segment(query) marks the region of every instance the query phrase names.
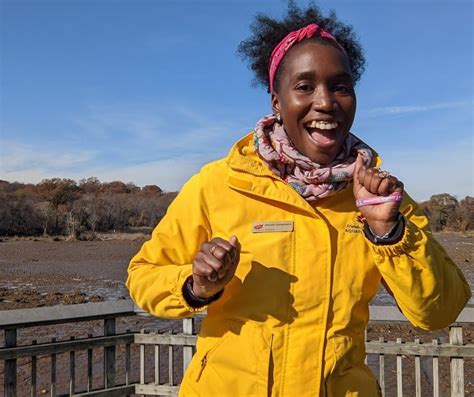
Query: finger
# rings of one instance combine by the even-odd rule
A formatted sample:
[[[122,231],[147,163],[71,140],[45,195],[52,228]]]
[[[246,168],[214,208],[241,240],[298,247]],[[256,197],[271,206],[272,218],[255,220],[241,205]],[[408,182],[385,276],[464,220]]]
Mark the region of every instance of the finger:
[[[390,177],[382,179],[382,180],[378,187],[377,195],[382,196],[386,196],[390,194],[391,192],[390,185],[391,187],[391,182]]]
[[[208,251],[207,247],[210,246],[214,248],[219,249],[219,247],[215,245],[209,244],[205,244],[207,245],[203,245],[201,249],[196,256],[196,261],[203,262],[212,268],[219,278],[223,277],[225,273],[225,269],[224,260],[220,259],[215,256],[215,252],[211,252],[212,248]],[[216,279],[212,276],[209,281],[213,281]],[[212,275],[211,270],[208,275]],[[224,256],[225,259],[225,253]]]
[[[229,260],[227,256],[227,252],[226,254],[224,254],[223,258],[220,259],[213,255],[207,255],[203,256],[203,258],[204,262],[208,265],[214,270],[217,275],[217,278],[222,278],[225,276],[226,270],[229,266],[228,264]],[[215,280],[211,280],[209,281],[213,281]]]
[[[223,260],[228,253],[227,249],[218,244],[212,244],[212,245],[209,251],[209,254],[221,261]]]
[[[204,256],[198,254],[193,264],[193,274],[194,274],[198,276],[206,278],[209,281],[213,282],[217,280],[218,278],[218,274],[214,267],[210,265],[204,260]]]
[[[365,168],[361,170],[360,179],[360,183],[363,188],[370,192],[370,188],[373,178],[375,171],[373,168]]]
[[[382,177],[381,179],[377,174],[374,173],[371,179],[367,190],[371,193],[376,194],[377,194],[379,186],[382,181]]]
[[[210,243],[215,244],[221,247],[227,251],[229,251],[232,247],[232,246],[229,241],[226,240],[218,237],[211,239]]]
[[[404,186],[403,182],[402,182],[395,177],[391,177],[393,178],[393,181],[390,187],[391,193],[394,192],[403,192],[404,190]]]
[[[213,254],[220,259],[221,259],[229,252],[233,249],[233,247],[230,243],[230,242],[220,238],[214,238],[209,242],[213,245],[217,247],[213,249]]]
[[[354,183],[354,188],[357,192],[362,186],[361,185],[361,179],[360,181],[361,176],[363,177],[365,167],[364,167],[362,155],[358,153],[355,164],[354,175],[354,179],[353,177]]]

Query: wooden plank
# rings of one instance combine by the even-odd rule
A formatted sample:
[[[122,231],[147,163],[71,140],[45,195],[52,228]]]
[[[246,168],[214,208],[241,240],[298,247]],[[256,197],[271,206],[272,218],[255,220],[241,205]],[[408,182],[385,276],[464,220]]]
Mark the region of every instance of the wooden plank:
[[[378,341],[369,341],[366,345],[366,352],[378,354],[381,353],[394,355],[401,354],[409,355],[432,356],[455,357],[462,357],[466,358],[470,357],[474,357],[474,344],[470,344],[461,346],[446,344],[437,345],[427,344],[422,344],[418,345],[413,343],[408,343],[398,344],[392,341],[381,343]]]
[[[16,397],[17,371],[17,364],[16,359],[9,359],[5,361],[4,387],[5,393],[5,397]],[[17,329],[6,329],[5,332],[5,347],[10,348],[16,346],[17,340]]]
[[[403,384],[402,363],[402,355],[398,354],[396,359],[397,375],[397,397],[403,397]],[[402,343],[402,339],[397,337],[396,342],[396,343],[401,345]]]
[[[135,393],[135,385],[123,385],[121,386],[117,386],[113,388],[108,389],[104,389],[86,392],[83,392],[75,394],[71,397],[121,397],[131,395]]]
[[[155,377],[154,375],[155,380],[155,384],[158,385],[160,384],[160,355],[159,357],[160,352],[159,345],[155,345],[154,348],[154,361]]]
[[[144,344],[140,344],[139,350],[140,348],[140,354],[139,358],[140,362],[140,384],[144,384],[145,382],[145,346]],[[144,334],[146,332],[143,330],[141,330],[141,334],[140,335]]]
[[[154,395],[167,396],[178,396],[179,386],[162,385],[146,384],[137,384],[135,387],[135,392],[138,394]]]
[[[421,372],[420,357],[419,355],[415,355],[415,396],[417,397],[421,397]],[[420,344],[420,342],[419,338],[415,338],[415,344]]]
[[[125,384],[128,385],[130,384],[130,380],[131,360],[131,344],[127,342],[126,346],[125,357]],[[131,330],[127,328],[126,333],[129,334],[131,333]]]
[[[51,380],[50,393],[51,397],[55,397],[56,395],[56,354],[54,353],[50,355],[51,365]],[[54,344],[56,342],[56,338],[52,338],[50,343]]]
[[[15,328],[35,326],[73,322],[98,319],[102,319],[106,317],[115,317],[135,315],[134,306],[132,300],[121,300],[117,301],[97,302],[83,304],[61,305],[46,307],[0,311],[0,317],[2,320],[0,324],[0,329]]]
[[[184,346],[183,349],[183,372],[184,374],[191,361],[193,354],[193,347],[191,346]],[[194,333],[194,319],[192,318],[187,318],[183,319],[183,333],[186,335],[193,335]]]
[[[368,339],[367,326],[364,331],[364,342],[367,343]],[[366,353],[364,360],[364,364],[367,365],[368,363],[368,354]]]
[[[168,347],[168,373],[169,383],[172,387],[174,385],[173,366],[174,360],[173,355],[174,357],[173,351],[173,347],[174,346],[170,345]]]
[[[451,397],[464,397],[464,362],[463,358],[458,357],[454,357],[450,359],[451,369]],[[463,338],[462,327],[456,326],[451,326],[449,333],[450,343],[453,345],[463,345]]]
[[[379,384],[382,394],[383,397],[385,396],[385,358],[384,354],[379,354]],[[379,337],[379,341],[380,343],[384,343],[384,337]]]
[[[404,322],[410,322],[400,311],[397,307],[391,306],[369,306],[370,322],[376,322],[380,321],[385,322],[391,322],[395,321]],[[469,308],[464,308],[457,318],[455,323],[474,323],[474,307],[467,307]]]
[[[37,357],[32,355],[31,360],[31,378],[30,393],[30,397],[36,397],[37,381]],[[32,344],[32,345],[36,345],[38,341],[34,340],[33,339]]]
[[[433,368],[433,397],[439,397],[439,367],[438,356],[433,356],[432,364]],[[432,344],[436,347],[439,343],[437,339],[433,339]]]
[[[33,355],[48,355],[52,353],[58,354],[71,351],[85,350],[91,348],[109,346],[114,346],[119,344],[132,343],[134,339],[133,334],[122,334],[103,337],[92,337],[92,335],[87,338],[65,341],[61,341],[53,343],[48,343],[35,345],[23,346],[11,348],[0,348],[0,360],[4,360],[23,357],[30,357]]]
[[[75,392],[75,351],[73,350],[74,351],[70,351],[69,358],[69,375],[70,379],[69,384],[70,395],[73,395]],[[70,339],[70,340],[74,340],[75,338],[73,335]]]
[[[111,388],[115,386],[115,356],[116,350],[115,345],[104,347],[104,353],[103,357],[104,367],[104,386],[107,388]],[[115,318],[109,318],[104,320],[104,336],[110,336],[115,335],[116,331],[116,322]]]
[[[91,348],[87,349],[87,390],[88,392],[92,391],[93,387],[93,350],[94,349]],[[92,339],[92,334],[88,334],[88,339]]]
[[[140,333],[134,335],[134,343],[139,344],[150,344],[154,345],[158,344],[163,345],[176,345],[195,346],[197,339],[197,335],[191,335],[177,334],[173,335],[169,334],[144,334]]]

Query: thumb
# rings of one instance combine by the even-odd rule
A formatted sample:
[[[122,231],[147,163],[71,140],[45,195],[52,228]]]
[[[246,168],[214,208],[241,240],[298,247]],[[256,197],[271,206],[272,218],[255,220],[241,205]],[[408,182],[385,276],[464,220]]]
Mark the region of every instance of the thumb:
[[[229,242],[234,248],[238,248],[237,247],[239,243],[238,238],[234,235],[232,235],[229,240]]]

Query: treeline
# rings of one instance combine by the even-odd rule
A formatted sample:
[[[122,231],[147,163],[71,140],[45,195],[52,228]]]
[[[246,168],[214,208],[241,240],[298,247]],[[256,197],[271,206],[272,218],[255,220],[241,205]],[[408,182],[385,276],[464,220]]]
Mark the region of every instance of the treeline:
[[[429,217],[431,227],[433,231],[451,230],[454,231],[463,231],[472,230],[474,227],[474,198],[470,196],[467,196],[459,202],[454,196],[446,193],[434,195],[427,201],[420,203],[425,213]]]
[[[78,182],[70,179],[46,179],[37,184],[12,183],[0,180],[0,235],[6,236],[57,235],[66,235],[72,238],[94,238],[97,232],[133,232],[154,227],[164,215],[167,208],[177,193],[165,193],[157,185],[148,185],[141,188],[133,184],[116,181],[102,184],[95,176]]]
[[[95,176],[78,182],[70,179],[46,179],[37,184],[12,183],[0,180],[0,236],[64,235],[78,239],[94,239],[97,232],[126,232],[143,231],[147,232],[157,224],[164,215],[168,206],[177,193],[165,193],[157,185],[148,185],[141,188],[132,183],[125,183],[118,181],[108,183],[100,182]],[[474,228],[474,198],[469,196],[460,201],[450,194],[439,194],[420,204],[429,218],[433,231],[447,230],[464,231]]]

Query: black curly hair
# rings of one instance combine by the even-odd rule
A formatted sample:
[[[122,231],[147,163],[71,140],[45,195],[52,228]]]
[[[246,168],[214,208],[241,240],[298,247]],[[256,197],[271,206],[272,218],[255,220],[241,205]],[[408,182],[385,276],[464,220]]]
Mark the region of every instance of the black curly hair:
[[[324,17],[319,8],[314,2],[309,2],[307,9],[300,9],[293,0],[289,0],[287,15],[280,21],[261,13],[257,14],[250,28],[253,34],[246,40],[241,42],[238,48],[238,52],[243,60],[247,60],[251,69],[255,72],[254,84],[265,86],[270,93],[269,87],[268,66],[271,53],[276,46],[287,34],[311,23],[317,23],[321,28],[330,32],[345,50],[349,59],[352,76],[354,83],[359,80],[365,68],[365,59],[362,47],[355,35],[352,26],[338,20],[335,11],[331,10],[328,16]],[[275,76],[274,89],[278,91],[281,67],[279,67]],[[311,40],[331,45],[327,40],[316,36],[305,40]]]

